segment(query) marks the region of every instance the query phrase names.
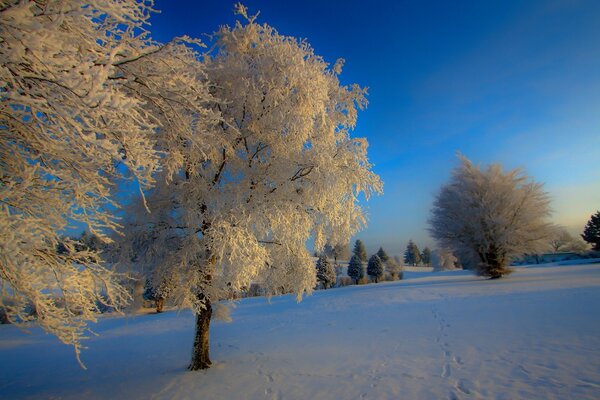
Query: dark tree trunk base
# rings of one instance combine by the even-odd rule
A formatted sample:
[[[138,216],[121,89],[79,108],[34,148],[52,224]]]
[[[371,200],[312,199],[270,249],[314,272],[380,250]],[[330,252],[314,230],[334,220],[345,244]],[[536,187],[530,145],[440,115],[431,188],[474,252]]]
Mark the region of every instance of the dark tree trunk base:
[[[163,298],[159,298],[155,301],[156,307],[156,312],[158,313],[162,313],[163,311],[164,304],[164,300]]]
[[[192,359],[188,369],[193,371],[196,370],[207,369],[212,365],[209,355],[209,336],[210,322],[212,314],[211,302],[207,300],[205,302],[206,309],[204,310],[196,316],[196,330],[193,348]]]

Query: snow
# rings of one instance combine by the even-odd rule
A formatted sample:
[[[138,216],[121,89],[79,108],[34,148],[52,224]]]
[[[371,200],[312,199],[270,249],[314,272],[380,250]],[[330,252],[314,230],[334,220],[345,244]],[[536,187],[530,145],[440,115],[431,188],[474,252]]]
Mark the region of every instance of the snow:
[[[214,322],[211,330],[213,367],[208,371],[186,372],[193,336],[193,319],[189,312],[102,318],[94,327],[99,336],[88,339],[82,358],[89,370],[80,369],[70,348],[35,327],[28,336],[13,326],[0,325],[0,398],[27,398],[102,399],[106,398],[207,399],[396,399],[400,398],[445,399],[600,399],[600,264],[519,268],[509,277],[499,280],[484,280],[465,271],[430,272],[405,272],[406,280],[320,291],[296,304],[294,296],[278,296],[269,302],[263,298],[243,299],[232,312],[233,323]]]

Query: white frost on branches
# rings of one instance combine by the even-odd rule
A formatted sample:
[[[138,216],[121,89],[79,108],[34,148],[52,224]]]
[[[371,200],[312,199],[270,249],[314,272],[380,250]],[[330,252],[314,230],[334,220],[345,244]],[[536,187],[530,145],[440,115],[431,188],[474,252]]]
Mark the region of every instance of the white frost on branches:
[[[464,157],[460,157],[461,164],[453,172],[450,182],[442,187],[435,200],[430,221],[430,233],[442,248],[452,249],[463,265],[467,264],[477,268],[482,275],[498,277],[509,272],[508,265],[512,259],[525,253],[534,253],[545,248],[554,231],[553,227],[547,220],[550,214],[550,200],[541,183],[536,183],[519,169],[504,172],[499,164],[491,164],[486,170],[482,170]]]
[[[0,220],[0,305],[6,309],[11,320],[25,322],[33,319],[64,342],[74,345],[78,356],[87,321],[94,321],[100,303],[117,308],[129,301],[129,295],[119,283],[121,277],[101,265],[99,255],[91,250],[79,251],[71,240],[64,242],[67,252],[58,253],[59,235],[71,220],[86,223],[90,232],[108,242],[107,232],[120,227],[109,209],[115,177],[136,180],[142,190],[152,187],[160,170],[163,180],[180,171],[183,164],[190,165],[206,159],[199,148],[188,148],[185,155],[176,150],[184,147],[217,117],[205,104],[211,97],[196,53],[183,43],[196,43],[185,38],[163,45],[153,42],[145,28],[153,4],[149,1],[85,0],[48,0],[44,1],[0,1],[0,205],[3,216]]]
[[[356,85],[348,87],[340,85],[337,74],[303,41],[281,35],[269,26],[256,24],[253,16],[244,24],[238,22],[233,28],[223,27],[216,35],[215,47],[205,59],[205,69],[215,101],[212,108],[223,119],[191,139],[180,151],[184,160],[188,155],[196,157],[169,181],[163,180],[148,196],[148,203],[153,212],[150,216],[139,206],[134,207],[123,246],[128,254],[143,254],[136,262],[141,269],[178,277],[177,295],[181,304],[191,306],[198,314],[208,304],[249,287],[252,282],[261,283],[268,293],[295,292],[298,298],[315,287],[315,267],[305,243],[313,236],[316,249],[321,250],[327,242],[338,243],[345,242],[367,222],[357,196],[381,192],[382,185],[367,158],[367,141],[349,136],[356,123],[357,111],[366,105],[365,90]]]

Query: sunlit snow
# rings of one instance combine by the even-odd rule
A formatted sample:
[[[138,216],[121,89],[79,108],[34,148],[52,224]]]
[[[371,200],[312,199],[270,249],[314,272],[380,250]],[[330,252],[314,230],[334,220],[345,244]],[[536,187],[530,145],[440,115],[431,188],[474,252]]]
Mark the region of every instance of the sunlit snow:
[[[80,370],[71,349],[35,327],[28,336],[13,326],[0,325],[0,398],[29,398],[104,399],[108,398],[207,399],[417,399],[591,399],[600,397],[600,264],[520,268],[503,280],[484,280],[465,271],[434,273],[405,273],[406,280],[319,291],[297,303],[291,295],[272,298],[270,303],[264,298],[244,299],[232,313],[234,323],[215,322],[211,328],[213,368],[205,371],[187,372],[193,333],[193,317],[189,311],[101,319],[94,329],[101,336],[90,338],[82,357],[89,370]]]

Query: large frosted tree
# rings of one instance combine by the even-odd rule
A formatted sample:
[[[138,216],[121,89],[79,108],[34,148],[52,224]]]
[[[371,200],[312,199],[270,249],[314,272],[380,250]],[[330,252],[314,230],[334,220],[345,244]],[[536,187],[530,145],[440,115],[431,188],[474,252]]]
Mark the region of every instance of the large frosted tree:
[[[460,164],[453,172],[450,182],[442,187],[434,202],[430,222],[430,233],[438,242],[441,247],[453,250],[463,264],[474,266],[481,275],[498,278],[510,272],[509,263],[515,257],[528,253],[534,253],[545,249],[556,229],[547,221],[550,214],[548,194],[543,191],[543,185],[535,182],[520,169],[504,172],[499,164],[493,164],[484,170],[474,165],[466,157],[460,157]]]
[[[194,52],[180,40],[164,45],[154,42],[146,31],[150,2],[103,0],[0,1],[0,206],[3,216],[0,220],[0,305],[13,322],[34,321],[66,343],[73,344],[78,356],[87,321],[94,321],[101,304],[120,309],[130,298],[119,282],[120,277],[102,265],[97,251],[68,239],[62,240],[61,233],[73,222],[86,225],[89,232],[104,241],[109,240],[107,233],[120,227],[114,217],[113,187],[116,179],[130,179],[143,191],[153,186],[155,173],[163,169],[166,176],[180,170],[183,160],[179,153],[167,151],[174,141],[186,142],[206,118],[211,119],[215,111],[203,107],[204,100],[211,97]]]
[[[195,156],[181,171],[149,194],[148,205],[154,212],[148,216],[140,207],[130,225],[129,254],[153,254],[143,260],[154,277],[175,276],[179,281],[174,297],[192,308],[196,314],[196,333],[190,370],[203,369],[211,365],[209,354],[209,329],[213,303],[249,286],[251,282],[260,282],[269,294],[294,292],[299,300],[303,293],[310,293],[315,285],[315,268],[306,245],[309,238],[314,238],[315,250],[321,251],[326,243],[344,243],[366,223],[357,196],[381,192],[381,181],[372,171],[366,152],[367,140],[349,137],[355,125],[358,111],[366,105],[365,90],[356,85],[342,86],[338,80],[342,61],[330,66],[304,41],[281,35],[270,26],[258,24],[239,4],[236,9],[248,22],[223,27],[216,33],[214,47],[205,58],[205,73],[211,85],[211,92],[219,101],[214,102],[213,109],[221,115],[222,121],[200,135],[194,145],[181,145],[182,157]]]

